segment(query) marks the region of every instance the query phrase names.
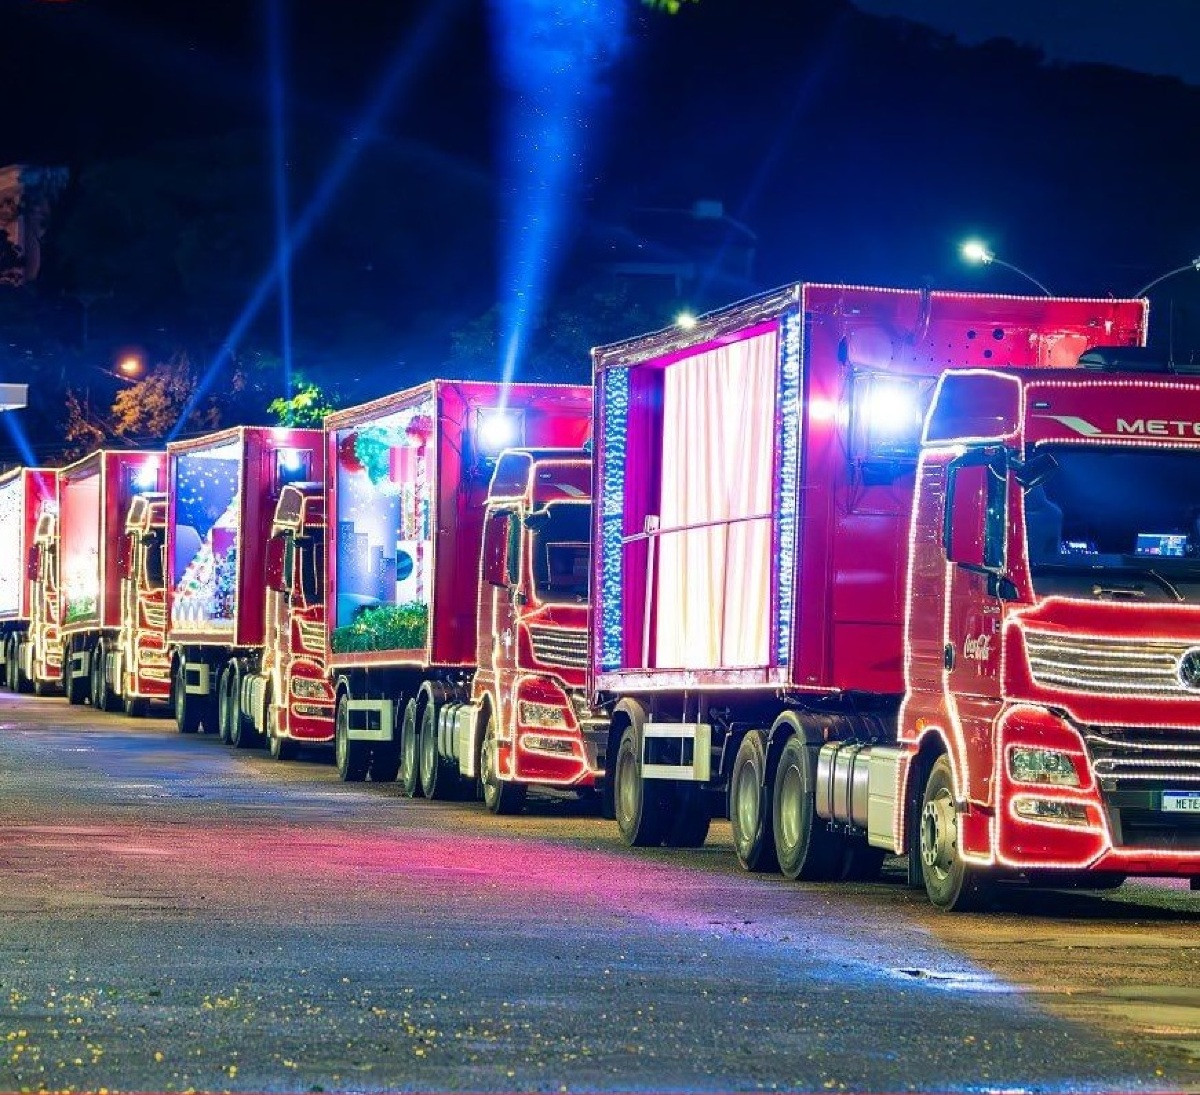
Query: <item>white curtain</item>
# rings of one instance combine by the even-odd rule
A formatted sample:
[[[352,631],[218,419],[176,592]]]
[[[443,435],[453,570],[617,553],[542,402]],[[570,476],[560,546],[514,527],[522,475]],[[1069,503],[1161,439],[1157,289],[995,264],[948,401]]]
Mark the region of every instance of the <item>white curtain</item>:
[[[712,668],[763,667],[769,664],[773,460],[777,444],[775,433],[775,392],[778,361],[778,332],[767,332],[670,365],[665,369],[663,410],[664,438],[656,594],[656,665],[661,668]]]

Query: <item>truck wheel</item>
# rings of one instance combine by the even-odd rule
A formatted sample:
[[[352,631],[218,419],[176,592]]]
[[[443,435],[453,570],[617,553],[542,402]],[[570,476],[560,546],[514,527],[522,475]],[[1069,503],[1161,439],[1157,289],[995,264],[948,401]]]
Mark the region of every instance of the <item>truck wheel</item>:
[[[149,701],[143,697],[136,697],[129,695],[125,695],[123,702],[123,707],[125,715],[132,718],[144,718],[148,714],[149,706]]]
[[[218,703],[217,726],[218,738],[223,743],[230,744],[232,740],[232,734],[234,715],[230,701],[229,692],[233,667],[231,662],[223,669],[218,686]]]
[[[349,698],[347,693],[343,692],[338,695],[335,712],[335,762],[340,778],[346,782],[359,782],[365,779],[369,761],[369,747],[363,742],[348,738],[349,707]]]
[[[437,707],[431,698],[426,702],[422,714],[420,737],[420,773],[422,790],[426,798],[433,800],[440,799],[444,800],[452,798],[456,790],[456,773],[439,753],[437,739]]]
[[[14,636],[6,645],[5,658],[5,687],[13,693],[21,691],[17,640]]]
[[[35,678],[33,682],[33,694],[38,697],[43,697],[51,695],[55,690],[55,682],[40,678]]]
[[[83,676],[74,676],[71,672],[72,652],[69,648],[64,650],[63,663],[63,685],[68,703],[74,706],[81,706],[88,697],[88,693],[90,689],[90,674]]]
[[[499,816],[514,814],[522,808],[526,797],[526,788],[524,784],[500,779],[498,767],[498,747],[496,719],[488,707],[478,766],[481,793],[486,808],[493,814]]]
[[[936,907],[950,911],[967,911],[980,909],[986,906],[990,897],[990,880],[984,872],[965,863],[959,851],[959,816],[955,799],[952,771],[948,757],[944,754],[937,758],[929,772],[924,791],[919,822],[919,851],[925,887],[930,900]]]
[[[398,776],[401,783],[403,793],[406,797],[414,798],[422,795],[420,775],[420,756],[417,714],[417,700],[411,697],[405,705],[401,728],[400,747],[400,768]]]
[[[118,710],[120,705],[119,699],[110,686],[106,670],[107,652],[104,641],[97,643],[92,656],[92,672],[95,683],[92,700],[96,710],[110,712]]]
[[[241,694],[243,677],[241,665],[233,660],[226,669],[229,679],[226,692],[221,693],[227,697],[229,716],[228,742],[236,749],[257,748],[261,743],[261,738],[252,722],[241,709]]]
[[[729,811],[733,840],[738,860],[745,870],[753,872],[778,872],[771,818],[771,802],[766,775],[766,734],[760,730],[751,730],[743,738],[736,755],[731,774]]]
[[[176,665],[173,684],[172,697],[175,719],[178,731],[183,734],[196,734],[200,727],[200,705],[195,697],[188,696],[185,689],[186,674],[184,661],[181,659]]]
[[[656,846],[662,843],[666,828],[666,802],[668,790],[659,780],[643,780],[641,758],[642,729],[636,722],[632,722],[623,730],[613,768],[615,813],[619,831],[624,842],[630,846]]]
[[[830,832],[815,811],[815,751],[799,735],[793,734],[784,745],[776,768],[772,796],[772,816],[775,852],[781,872],[789,879],[808,881],[822,881],[834,878],[840,873],[844,851],[843,843],[837,834]]]

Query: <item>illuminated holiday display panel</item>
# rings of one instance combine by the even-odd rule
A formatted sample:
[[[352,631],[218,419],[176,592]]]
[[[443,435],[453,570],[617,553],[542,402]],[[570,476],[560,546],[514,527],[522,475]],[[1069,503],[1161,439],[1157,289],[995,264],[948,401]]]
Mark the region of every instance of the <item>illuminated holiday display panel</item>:
[[[237,561],[239,548],[239,494],[242,475],[242,445],[236,441],[216,448],[176,453],[172,467],[175,516],[173,550],[168,561],[171,590],[171,622],[174,630],[218,631],[234,629],[236,618]]]
[[[337,456],[336,485],[339,500],[335,538],[337,564],[332,645],[334,652],[424,649],[427,641],[431,592],[433,485],[433,437],[436,408],[432,398],[364,424],[337,430],[334,436]]]
[[[63,504],[60,531],[60,554],[63,596],[64,600],[62,619],[66,624],[93,619],[98,614],[101,574],[101,476],[98,470],[96,474],[69,480],[64,484],[62,496]]]

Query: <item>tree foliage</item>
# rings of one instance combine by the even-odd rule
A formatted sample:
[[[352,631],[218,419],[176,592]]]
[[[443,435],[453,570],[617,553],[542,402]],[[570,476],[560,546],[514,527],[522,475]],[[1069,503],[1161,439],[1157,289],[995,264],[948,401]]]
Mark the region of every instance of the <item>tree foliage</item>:
[[[297,379],[294,392],[290,398],[281,396],[271,400],[267,407],[268,414],[274,416],[277,424],[298,427],[318,427],[322,425],[324,417],[336,409],[327,394],[314,382]]]
[[[151,369],[145,378],[120,390],[113,401],[111,413],[111,427],[114,435],[125,440],[160,440],[173,430],[187,407],[196,389],[198,377],[185,352],[180,352]],[[183,427],[189,432],[216,429],[222,424],[221,397],[210,395],[191,411]],[[240,371],[235,371],[227,389],[229,394],[235,394],[245,389],[244,377]]]

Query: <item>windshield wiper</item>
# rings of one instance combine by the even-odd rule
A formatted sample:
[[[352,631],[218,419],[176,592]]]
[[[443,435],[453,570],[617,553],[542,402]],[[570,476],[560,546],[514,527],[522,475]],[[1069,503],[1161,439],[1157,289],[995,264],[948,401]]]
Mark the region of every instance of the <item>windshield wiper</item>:
[[[1155,580],[1162,588],[1175,597],[1177,601],[1181,602],[1185,599],[1178,589],[1169,581],[1164,577],[1152,569],[1136,569],[1137,573],[1143,574]]]

